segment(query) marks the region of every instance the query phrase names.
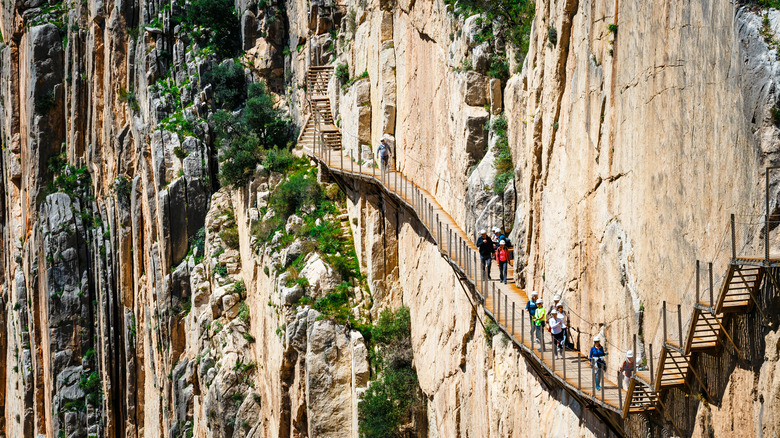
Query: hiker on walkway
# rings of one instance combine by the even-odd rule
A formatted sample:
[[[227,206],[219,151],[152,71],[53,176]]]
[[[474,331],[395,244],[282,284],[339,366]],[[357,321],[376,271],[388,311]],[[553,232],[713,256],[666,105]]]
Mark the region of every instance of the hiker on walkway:
[[[510,258],[510,254],[509,249],[506,247],[504,239],[499,242],[499,246],[496,250],[496,260],[498,264],[499,268],[499,281],[504,284],[507,284],[507,266],[509,262]]]
[[[626,358],[619,370],[624,376],[625,389],[626,387],[627,389],[631,379],[634,375],[635,369],[634,355],[632,350],[628,350],[626,354]]]
[[[492,239],[494,243],[495,249],[494,247],[494,251],[498,248],[498,244],[500,241],[500,229],[496,227],[493,227],[492,230],[493,234]]]
[[[560,304],[561,298],[559,294],[555,294],[553,298],[553,306],[552,304],[551,308],[557,309],[559,302]]]
[[[536,340],[540,345],[540,349],[544,352],[544,345],[542,335],[542,331],[545,324],[546,316],[546,311],[543,306],[543,300],[540,298],[536,300],[536,309],[534,313],[534,317],[533,321],[535,328],[534,333],[535,331]]]
[[[563,355],[563,351],[566,347],[567,340],[568,336],[568,332],[569,320],[568,316],[565,312],[562,304],[559,302],[555,308],[556,322],[560,327],[560,335],[557,337],[553,331],[553,335],[556,341],[557,345],[557,355]]]
[[[596,335],[593,340],[594,344],[591,349],[588,357],[590,364],[595,370],[595,382],[594,382],[596,391],[602,390],[601,389],[603,373],[606,369],[606,362],[605,358],[607,354],[604,350],[600,343],[601,338],[600,335]]]
[[[526,310],[529,314],[529,318],[532,329],[534,325],[534,319],[536,308],[536,301],[538,297],[538,293],[536,291],[532,291],[529,299],[525,307]],[[533,338],[533,333],[532,336]]]
[[[389,160],[392,154],[389,146],[386,139],[382,138],[380,141],[380,145],[377,149],[377,159],[381,160],[382,171],[386,172],[388,167]]]
[[[491,238],[487,234],[485,229],[480,230],[480,236],[477,240],[476,245],[479,251],[482,271],[483,269],[483,275],[486,275],[488,280],[490,280],[491,262],[492,255],[494,248],[494,244]]]
[[[548,329],[552,336],[555,349],[554,355],[556,359],[562,352],[564,337],[562,325],[563,321],[559,315],[557,309],[553,308],[550,313],[547,320]]]

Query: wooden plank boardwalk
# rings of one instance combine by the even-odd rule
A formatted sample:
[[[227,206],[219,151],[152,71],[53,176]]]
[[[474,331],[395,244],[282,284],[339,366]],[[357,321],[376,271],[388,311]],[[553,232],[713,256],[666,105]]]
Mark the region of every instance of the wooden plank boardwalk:
[[[375,185],[418,218],[461,280],[468,283],[479,294],[486,313],[495,320],[499,327],[521,350],[537,371],[553,378],[557,384],[582,402],[596,405],[625,417],[631,413],[653,410],[662,404],[658,394],[666,388],[687,384],[692,375],[706,392],[706,385],[690,365],[693,352],[716,349],[727,340],[734,352],[742,358],[739,348],[724,327],[726,315],[735,312],[746,312],[755,307],[766,318],[757,302],[756,294],[766,274],[779,290],[780,285],[768,269],[780,265],[780,258],[766,250],[764,258],[737,256],[733,214],[731,218],[732,252],[725,277],[714,296],[713,263],[709,263],[709,300],[704,297],[700,285],[698,260],[696,264],[696,294],[691,315],[684,330],[681,306],[677,304],[676,333],[667,333],[667,303],[663,302],[663,344],[657,357],[653,356],[653,347],[649,345],[649,369],[638,370],[636,376],[623,388],[620,374],[613,381],[604,377],[604,385],[597,391],[593,370],[589,365],[586,355],[577,350],[565,350],[561,356],[555,356],[551,335],[543,329],[541,343],[534,341],[533,326],[525,307],[528,298],[525,292],[512,283],[506,284],[486,280],[480,266],[478,252],[473,241],[431,195],[401,173],[392,169],[386,171],[354,161],[342,148],[340,131],[334,126],[329,101],[325,96],[333,68],[326,66],[310,67],[307,91],[311,93],[310,111],[298,140],[305,153],[317,161],[331,172],[346,178],[356,178]],[[508,278],[514,278],[514,268],[509,264]],[[577,346],[587,352],[590,345],[581,346],[578,339]],[[658,368],[652,367],[655,359]]]
[[[481,296],[485,310],[496,322],[504,333],[525,352],[526,357],[536,362],[537,368],[543,370],[573,395],[617,413],[622,413],[627,391],[604,376],[604,385],[596,391],[594,371],[590,366],[586,356],[579,351],[567,350],[557,359],[551,335],[545,330],[541,330],[543,343],[532,342],[532,325],[525,307],[528,297],[525,291],[519,288],[511,281],[507,284],[487,280],[481,272],[477,248],[472,240],[430,193],[422,189],[402,173],[391,169],[387,171],[357,162],[337,144],[329,139],[322,141],[331,116],[329,108],[318,104],[312,104],[312,111],[299,138],[299,145],[303,147],[304,153],[315,159],[333,173],[348,178],[356,178],[375,185],[415,214],[438,246],[440,251],[463,281],[467,281]],[[324,89],[333,70],[318,68],[310,73],[310,88],[318,92]],[[514,267],[510,264],[507,275],[510,280],[514,278]],[[493,271],[498,278],[497,266]]]

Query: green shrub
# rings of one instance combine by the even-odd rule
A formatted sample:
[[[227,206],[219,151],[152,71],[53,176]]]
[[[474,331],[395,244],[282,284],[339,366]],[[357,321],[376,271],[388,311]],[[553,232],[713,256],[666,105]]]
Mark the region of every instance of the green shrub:
[[[139,111],[140,109],[136,95],[131,87],[130,92],[123,89],[119,89],[119,102],[127,103],[129,108],[134,111]]]
[[[336,77],[340,82],[341,84],[345,84],[349,79],[349,68],[348,64],[342,63],[337,66],[334,73]]]
[[[518,61],[522,60],[528,51],[530,39],[530,33],[535,11],[535,1],[531,0],[444,0],[445,5],[450,6],[452,12],[458,16],[469,16],[475,14],[483,14],[486,23],[491,23],[490,33],[494,32],[491,25],[498,25],[497,33],[505,35],[508,42],[518,49]],[[458,39],[461,35],[461,31],[458,31]]]
[[[114,184],[114,191],[117,196],[121,199],[125,199],[129,198],[131,191],[132,187],[130,182],[128,178],[124,175],[120,175],[115,179]]]
[[[496,55],[492,55],[489,62],[488,73],[487,71],[488,76],[504,80],[508,79],[510,75],[509,72],[509,64],[504,56]]]
[[[299,211],[302,206],[307,205],[318,205],[324,197],[321,186],[317,183],[315,174],[310,171],[300,171],[292,173],[286,180],[281,182],[270,196],[268,202],[270,208],[274,210],[276,214],[286,218]]]
[[[211,84],[213,88],[214,98],[217,106],[222,109],[233,110],[240,106],[247,96],[247,90],[243,66],[233,61],[229,61],[216,66],[204,73],[202,77],[202,84]]]
[[[222,184],[237,187],[243,186],[251,179],[258,164],[262,162],[271,149],[289,149],[289,144],[294,138],[294,127],[275,106],[274,101],[262,82],[249,86],[249,98],[240,118],[226,111],[219,111],[213,115],[210,120],[215,131],[220,149],[220,180]],[[269,162],[272,166],[290,162],[287,158],[281,155],[275,155]]]
[[[362,437],[376,437],[399,436],[400,426],[407,423],[423,406],[416,373],[412,367],[411,324],[409,310],[406,306],[394,312],[386,308],[370,331],[369,343],[383,346],[378,353],[372,349],[371,356],[377,366],[382,368],[376,379],[370,385],[358,407],[359,415],[359,431]]]
[[[557,31],[555,27],[549,24],[548,29],[548,35],[547,33],[549,43],[553,45],[553,46],[557,45],[557,37],[558,39]]]
[[[492,341],[494,336],[498,334],[500,330],[498,326],[492,318],[486,317],[483,320],[485,325],[484,326],[485,335],[487,339],[488,344],[492,346]]]
[[[496,143],[497,151],[497,155],[494,164],[496,168],[496,175],[493,186],[495,194],[502,194],[506,187],[509,181],[513,179],[514,173],[513,171],[514,167],[508,141],[508,124],[505,116],[501,115],[491,123],[490,129],[497,137]]]
[[[350,309],[349,305],[350,297],[350,283],[344,282],[337,287],[335,291],[328,294],[324,297],[319,299],[314,303],[313,308],[321,313],[324,318],[332,319],[342,325],[346,325],[350,320]]]
[[[380,378],[373,382],[368,388],[358,406],[359,414],[359,431],[361,436],[366,438],[400,436],[399,428],[421,404],[418,381],[416,372],[410,368],[402,368],[398,369],[387,369]]]
[[[239,239],[238,230],[236,225],[231,225],[233,226],[225,227],[220,231],[219,235],[223,242],[230,248],[235,249],[239,249]]]
[[[39,96],[35,99],[34,104],[35,113],[42,116],[47,114],[54,108],[55,104],[55,98],[53,90],[52,92],[43,94]]]
[[[262,162],[263,167],[267,170],[280,173],[285,173],[292,168],[294,164],[303,164],[307,161],[305,159],[296,157],[291,151],[285,148],[283,149],[275,148],[267,151]]]
[[[229,0],[194,0],[187,6],[186,24],[191,27],[201,26],[209,29],[208,43],[220,57],[232,57],[238,55],[241,50],[241,41],[239,20],[236,14],[233,1]]]

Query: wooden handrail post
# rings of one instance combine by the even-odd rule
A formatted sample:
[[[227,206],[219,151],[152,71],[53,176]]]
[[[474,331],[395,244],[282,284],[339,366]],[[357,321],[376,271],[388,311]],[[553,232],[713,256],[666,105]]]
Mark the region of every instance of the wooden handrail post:
[[[618,392],[618,396],[619,400],[618,407],[619,409],[623,410],[622,395],[622,380],[620,371],[618,371],[617,374]]]
[[[713,263],[711,262],[710,261],[708,265],[709,269],[709,287],[710,303],[711,311],[714,315],[715,310],[714,309],[714,294],[713,271]]]
[[[591,367],[592,375],[592,394],[595,400],[596,398],[597,400],[596,384],[595,367],[591,364],[590,369]]]

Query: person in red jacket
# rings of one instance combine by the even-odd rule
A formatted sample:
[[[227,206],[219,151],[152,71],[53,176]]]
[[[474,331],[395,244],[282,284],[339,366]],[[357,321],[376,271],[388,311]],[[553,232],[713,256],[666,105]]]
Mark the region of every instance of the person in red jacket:
[[[498,264],[499,268],[499,281],[507,285],[507,267],[510,257],[509,249],[506,246],[505,240],[501,240],[499,243],[499,247],[496,250],[496,260]]]

